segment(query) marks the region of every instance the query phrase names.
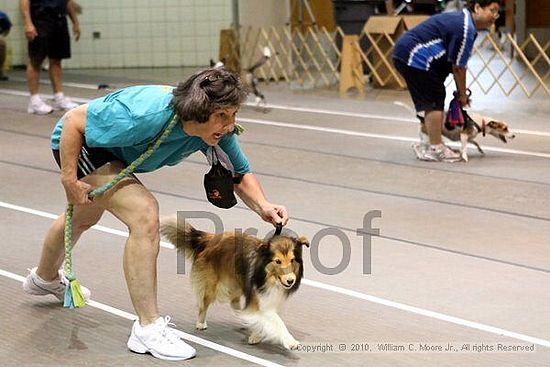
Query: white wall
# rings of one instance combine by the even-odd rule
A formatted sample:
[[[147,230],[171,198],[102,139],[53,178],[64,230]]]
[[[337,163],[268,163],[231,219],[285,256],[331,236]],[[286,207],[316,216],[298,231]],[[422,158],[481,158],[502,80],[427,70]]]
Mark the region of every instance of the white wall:
[[[255,28],[262,27],[267,27],[273,25],[278,26],[286,24],[289,20],[289,0],[239,0],[239,22],[244,26],[251,26]]]
[[[232,15],[231,0],[76,0],[83,7],[83,12],[79,17],[82,35],[79,42],[72,42],[72,58],[63,62],[64,68],[81,68],[171,66],[198,66],[207,65],[210,58],[217,59],[219,47],[219,30],[231,27]],[[27,44],[24,35],[18,0],[0,0],[0,9],[8,13],[14,25],[7,39],[8,45],[12,51],[12,64],[17,65],[25,64],[27,57]],[[101,32],[101,39],[92,39],[93,32]]]

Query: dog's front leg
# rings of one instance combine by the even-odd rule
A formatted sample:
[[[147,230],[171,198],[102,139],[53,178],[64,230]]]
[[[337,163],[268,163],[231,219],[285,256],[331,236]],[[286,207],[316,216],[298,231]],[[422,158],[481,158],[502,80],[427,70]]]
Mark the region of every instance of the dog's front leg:
[[[460,136],[461,145],[460,154],[462,159],[466,162],[468,162],[467,149],[468,139],[468,135],[464,133],[461,133]]]
[[[253,345],[260,343],[263,339],[262,335],[256,332],[252,332],[252,333],[248,338],[248,344]]]
[[[480,153],[480,154],[485,155],[484,151],[481,148],[479,144],[475,141],[471,141],[477,148]]]
[[[274,311],[270,311],[265,313],[265,320],[272,324],[272,329],[276,334],[272,336],[279,341],[286,349],[293,350],[299,347],[300,343],[291,335],[283,321],[278,314]]]

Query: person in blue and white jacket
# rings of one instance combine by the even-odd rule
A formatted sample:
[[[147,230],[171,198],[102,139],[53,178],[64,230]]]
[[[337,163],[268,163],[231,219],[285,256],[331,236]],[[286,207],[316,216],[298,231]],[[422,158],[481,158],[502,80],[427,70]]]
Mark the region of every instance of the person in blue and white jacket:
[[[452,71],[461,104],[466,107],[471,102],[466,92],[466,69],[468,60],[471,54],[477,30],[489,28],[495,22],[499,15],[499,0],[470,0],[468,8],[461,11],[451,12],[435,15],[403,34],[396,42],[393,53],[393,63],[405,80],[417,112],[424,112],[430,145],[418,159],[430,161],[460,161],[460,156],[442,143],[441,131],[444,118],[445,86],[443,82]]]

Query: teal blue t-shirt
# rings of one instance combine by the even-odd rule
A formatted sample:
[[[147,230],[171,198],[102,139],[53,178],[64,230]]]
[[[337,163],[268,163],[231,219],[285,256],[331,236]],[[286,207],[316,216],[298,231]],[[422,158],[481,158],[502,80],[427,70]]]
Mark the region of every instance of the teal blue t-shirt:
[[[163,132],[175,113],[171,103],[173,86],[136,86],[119,90],[89,102],[87,110],[85,133],[85,142],[89,147],[102,148],[112,153],[124,163],[129,164],[139,157]],[[193,153],[199,151],[206,152],[208,145],[201,138],[187,135],[179,122],[174,128],[171,133],[155,152],[137,168],[135,172],[150,172],[167,165],[171,166],[176,164]],[[236,173],[244,174],[250,172],[250,166],[248,160],[241,150],[236,134],[231,133],[224,136],[219,142],[219,146],[229,157]],[[54,129],[51,138],[51,148],[58,151],[64,118],[61,118]]]

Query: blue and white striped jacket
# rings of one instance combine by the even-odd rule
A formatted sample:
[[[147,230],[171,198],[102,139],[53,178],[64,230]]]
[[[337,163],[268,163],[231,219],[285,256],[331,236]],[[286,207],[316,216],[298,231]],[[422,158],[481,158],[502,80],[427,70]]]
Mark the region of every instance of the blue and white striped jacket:
[[[398,39],[393,52],[393,58],[397,59],[411,67],[427,71],[435,69],[443,71],[450,71],[450,64],[465,67],[472,51],[476,33],[471,13],[466,9],[461,11],[444,13],[435,15],[405,33]]]

